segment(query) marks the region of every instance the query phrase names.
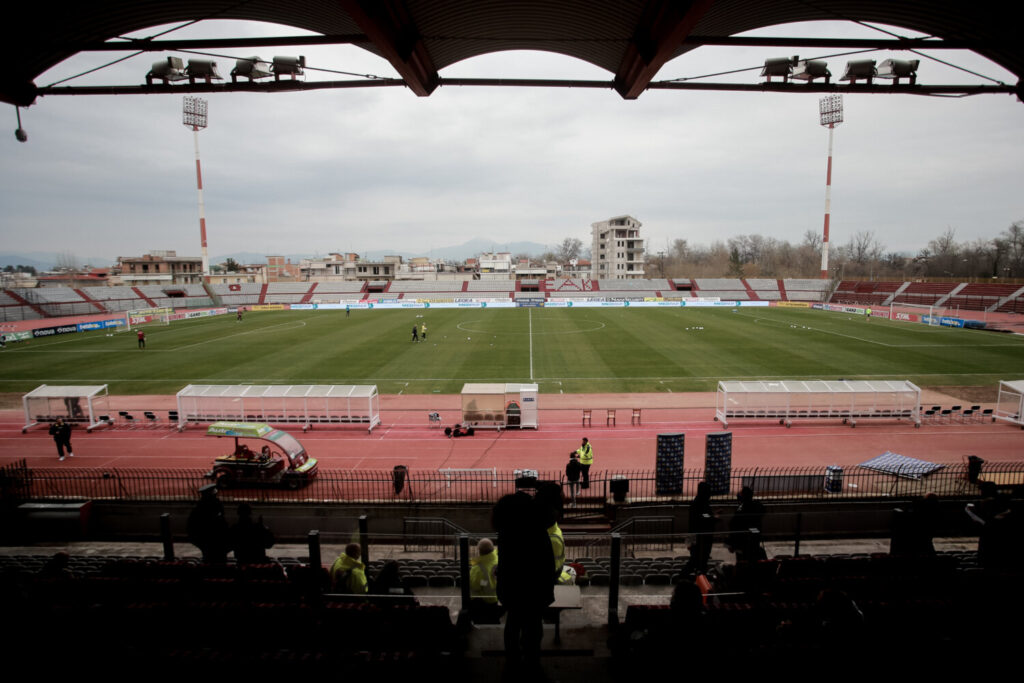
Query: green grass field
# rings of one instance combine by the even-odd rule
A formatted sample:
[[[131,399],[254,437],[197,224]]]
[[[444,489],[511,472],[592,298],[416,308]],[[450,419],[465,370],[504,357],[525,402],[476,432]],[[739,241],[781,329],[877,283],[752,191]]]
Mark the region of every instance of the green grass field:
[[[712,391],[720,379],[755,378],[849,379],[862,378],[908,379],[919,385],[995,385],[999,379],[1024,377],[1024,339],[1006,334],[899,323],[807,309],[773,308],[636,309],[579,308],[575,309],[436,309],[389,311],[354,311],[348,319],[342,311],[249,312],[241,323],[231,315],[177,322],[147,329],[148,349],[138,351],[134,333],[88,332],[10,344],[0,355],[0,392],[25,392],[41,384],[108,383],[112,394],[174,393],[189,383],[272,383],[377,384],[381,393],[459,393],[464,382],[535,381],[547,393]],[[425,321],[429,331],[427,342],[411,343],[411,328]]]

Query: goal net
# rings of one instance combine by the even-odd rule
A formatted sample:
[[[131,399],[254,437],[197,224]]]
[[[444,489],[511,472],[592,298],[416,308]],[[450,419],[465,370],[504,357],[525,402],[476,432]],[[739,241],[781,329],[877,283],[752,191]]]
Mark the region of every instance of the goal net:
[[[173,312],[173,308],[151,308],[147,309],[138,309],[130,310],[125,312],[125,324],[122,329],[126,331],[130,331],[155,326],[166,326],[170,324],[170,317]]]
[[[895,303],[890,305],[890,320],[907,320],[925,323],[934,326],[940,326],[942,317],[956,317],[959,313],[959,307],[940,306],[925,304],[903,303]]]

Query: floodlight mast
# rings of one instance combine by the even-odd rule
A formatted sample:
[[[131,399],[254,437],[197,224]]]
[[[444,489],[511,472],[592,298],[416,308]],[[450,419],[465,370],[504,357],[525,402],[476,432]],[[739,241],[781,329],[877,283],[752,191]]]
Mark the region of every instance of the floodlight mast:
[[[201,238],[202,264],[202,273],[204,278],[210,275],[207,241],[200,158],[198,135],[198,131],[207,127],[207,101],[201,98],[185,96],[183,106],[183,124],[193,129],[197,182],[199,215]]]
[[[821,269],[820,278],[828,279],[828,260],[830,216],[831,182],[834,127],[843,121],[842,95],[829,95],[819,100],[820,124],[828,127],[829,133],[827,170],[823,235]]]

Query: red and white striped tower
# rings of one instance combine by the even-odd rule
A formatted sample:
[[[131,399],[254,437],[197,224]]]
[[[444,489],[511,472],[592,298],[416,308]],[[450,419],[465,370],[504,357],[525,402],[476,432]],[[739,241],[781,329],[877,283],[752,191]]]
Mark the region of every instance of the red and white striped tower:
[[[820,278],[828,279],[828,262],[829,240],[832,164],[834,127],[843,121],[843,108],[841,95],[830,95],[819,100],[820,124],[829,128],[828,154],[825,205],[821,267]]]
[[[193,128],[197,181],[200,230],[201,234],[202,268],[204,278],[210,274],[209,265],[202,180],[198,136],[198,131],[207,127],[207,101],[197,97],[184,96],[183,117],[184,126]]]

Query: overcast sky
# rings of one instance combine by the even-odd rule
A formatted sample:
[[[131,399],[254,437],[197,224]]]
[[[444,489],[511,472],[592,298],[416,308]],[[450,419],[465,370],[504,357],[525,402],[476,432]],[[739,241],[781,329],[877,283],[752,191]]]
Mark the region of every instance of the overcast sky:
[[[278,94],[225,93],[209,96],[210,127],[200,133],[210,256],[245,251],[267,254],[389,250],[422,254],[479,237],[500,241],[525,240],[554,245],[566,237],[579,237],[589,246],[591,223],[627,213],[640,220],[652,253],[681,237],[697,245],[752,232],[798,243],[807,229],[821,232],[828,134],[818,123],[818,95],[650,91],[629,102],[611,90],[443,87],[420,99],[404,88],[373,88]],[[192,132],[181,124],[182,94],[137,96],[45,97],[21,114],[30,142],[16,142],[14,109],[6,106],[7,130],[0,138],[0,252],[62,252],[111,258],[165,248],[192,256],[200,253]],[[873,231],[888,251],[916,251],[949,227],[961,241],[993,237],[1024,216],[1024,105],[1011,95],[946,98],[897,95],[846,95],[845,120],[835,131],[831,243],[842,244],[858,231]],[[610,79],[609,72],[555,53],[515,52],[487,55],[442,70],[442,77],[466,76]],[[655,81],[761,65],[766,57],[794,55],[796,49],[736,49],[699,48],[665,65]],[[393,78],[389,63],[355,46],[255,50],[265,60],[276,54],[306,54],[308,65]],[[173,33],[174,38],[298,34],[286,27],[236,22],[206,22]],[[141,84],[157,54],[144,54],[68,84]],[[848,24],[798,24],[754,33],[794,36],[879,36],[869,29]],[[936,56],[1010,84],[1016,81],[1007,71],[967,51],[931,51]],[[919,83],[942,84],[992,82],[922,59]],[[71,58],[36,80],[42,86],[113,59],[109,52]],[[759,70],[708,81],[760,82]],[[835,80],[850,56],[828,60]],[[232,60],[218,59],[221,75],[229,76]],[[308,81],[338,78],[310,71]],[[820,57],[824,50],[806,50],[800,57]],[[877,60],[903,54],[870,53]]]

